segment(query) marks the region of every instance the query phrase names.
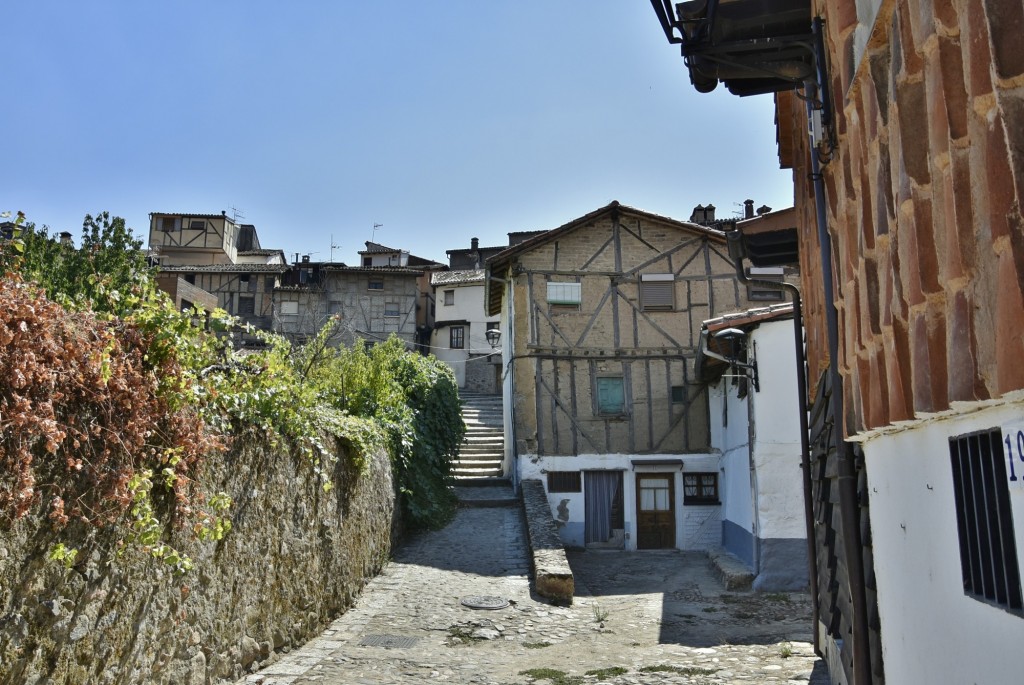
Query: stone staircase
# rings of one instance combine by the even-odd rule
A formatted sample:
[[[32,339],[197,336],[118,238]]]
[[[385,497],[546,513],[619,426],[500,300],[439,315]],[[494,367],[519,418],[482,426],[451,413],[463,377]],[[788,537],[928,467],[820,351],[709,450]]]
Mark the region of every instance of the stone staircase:
[[[466,435],[454,468],[454,474],[457,479],[488,478],[503,478],[504,440],[503,409],[501,396],[461,392],[460,396],[463,403],[462,416],[467,428]]]

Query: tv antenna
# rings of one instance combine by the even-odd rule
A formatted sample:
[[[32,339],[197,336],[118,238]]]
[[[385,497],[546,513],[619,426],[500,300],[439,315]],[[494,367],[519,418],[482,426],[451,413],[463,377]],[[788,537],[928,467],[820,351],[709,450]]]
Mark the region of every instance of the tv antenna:
[[[333,238],[333,234],[331,234],[331,244],[330,242],[331,256],[330,260],[333,264],[334,260],[334,251],[341,248],[341,246],[335,243]]]
[[[371,239],[372,242],[376,242],[375,239],[375,235],[377,230],[383,226],[383,224],[381,223],[374,223],[373,226],[373,230],[372,234]]]
[[[237,224],[240,219],[244,219],[245,217],[244,213],[239,209],[233,206],[232,207],[232,221]]]

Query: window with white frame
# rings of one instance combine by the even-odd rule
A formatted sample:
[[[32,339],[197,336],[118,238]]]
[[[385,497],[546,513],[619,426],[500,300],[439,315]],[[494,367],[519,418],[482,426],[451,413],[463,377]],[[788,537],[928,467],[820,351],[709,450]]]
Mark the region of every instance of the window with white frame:
[[[298,315],[298,302],[294,301],[282,301],[281,304],[281,315]]]
[[[454,305],[455,294],[455,290],[444,290],[444,306],[450,306]]]
[[[641,274],[639,283],[641,308],[646,311],[673,311],[675,304],[674,297],[675,293],[674,280],[674,275],[670,273],[647,273]]]
[[[546,298],[548,304],[557,307],[575,309],[579,309],[581,302],[581,283],[577,282],[548,282],[547,287]]]
[[[400,317],[400,311],[398,303],[392,302],[385,303],[384,317]]]

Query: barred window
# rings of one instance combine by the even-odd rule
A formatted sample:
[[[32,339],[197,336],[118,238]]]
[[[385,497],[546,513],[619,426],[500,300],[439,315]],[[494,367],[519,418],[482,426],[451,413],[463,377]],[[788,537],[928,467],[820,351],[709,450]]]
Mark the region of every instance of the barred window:
[[[993,429],[977,433],[951,438],[949,443],[964,592],[975,599],[1018,613],[1024,609],[1008,483],[1001,430]]]
[[[578,493],[582,491],[581,482],[581,475],[579,471],[553,471],[547,473],[547,489],[549,493]]]

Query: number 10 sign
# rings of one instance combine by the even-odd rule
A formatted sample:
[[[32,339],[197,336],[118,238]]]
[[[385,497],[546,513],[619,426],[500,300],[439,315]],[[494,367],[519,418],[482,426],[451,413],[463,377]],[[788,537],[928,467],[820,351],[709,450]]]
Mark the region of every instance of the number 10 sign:
[[[1004,426],[1002,430],[1003,438],[1004,456],[1007,464],[1009,485],[1011,489],[1016,488],[1024,489],[1024,425],[1014,425],[1012,426]]]

